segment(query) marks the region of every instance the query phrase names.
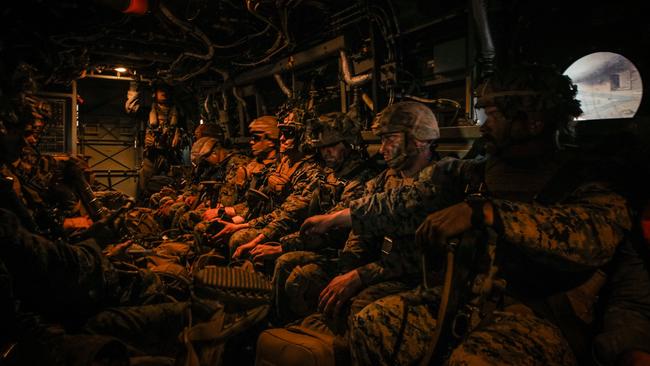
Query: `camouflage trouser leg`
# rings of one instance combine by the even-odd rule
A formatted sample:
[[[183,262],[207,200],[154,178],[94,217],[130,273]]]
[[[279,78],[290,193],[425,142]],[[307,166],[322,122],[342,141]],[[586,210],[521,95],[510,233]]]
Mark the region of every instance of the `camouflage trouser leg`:
[[[232,257],[236,249],[240,246],[247,243],[253,239],[258,236],[261,231],[260,229],[249,228],[247,229],[243,229],[238,231],[233,234],[229,240],[228,244],[229,248],[229,257]],[[249,258],[245,254],[244,258]]]
[[[204,207],[194,209],[183,213],[181,217],[177,219],[177,227],[182,230],[187,232],[191,232],[195,229],[196,225],[202,221],[202,217],[203,213],[208,209]]]
[[[348,326],[356,314],[363,310],[367,306],[384,297],[402,292],[407,291],[411,288],[405,283],[397,281],[388,281],[369,286],[360,292],[351,300],[349,316],[347,320]]]
[[[453,351],[448,361],[450,365],[576,365],[576,360],[568,344],[558,328],[549,322],[534,316],[532,312],[495,312],[491,320],[474,331]],[[371,365],[411,364],[421,359],[432,335],[436,322],[425,306],[408,306],[406,323],[400,348],[396,354],[395,345],[400,332],[405,304],[399,296],[392,296],[380,300],[369,306],[354,317],[351,327],[350,338],[352,357],[356,364]]]
[[[314,252],[300,251],[283,254],[276,260],[273,277],[273,282],[275,293],[275,301],[276,315],[282,324],[300,317],[304,317],[316,311],[319,294],[327,284],[331,276],[324,267],[327,258]]]
[[[490,322],[474,331],[452,353],[449,359],[448,365],[519,365],[528,366],[537,365],[568,366],[577,365],[577,361],[568,343],[558,327],[547,321],[536,316],[531,312],[495,312]]]
[[[350,328],[355,316],[369,305],[382,298],[391,295],[409,290],[409,286],[399,281],[389,281],[372,285],[364,289],[351,299],[347,309],[342,310],[343,316],[340,317],[331,321],[331,324],[335,333],[342,334],[346,332]]]
[[[190,209],[190,208],[187,204],[183,203],[182,205],[174,206],[172,206],[171,215],[172,213],[172,219],[170,228],[174,229],[179,228],[180,228],[180,222],[186,212],[187,213]]]
[[[362,365],[409,365],[414,364],[424,356],[426,348],[430,341],[436,322],[426,305],[407,305],[403,297],[399,295],[393,295],[381,299],[369,305],[352,317],[349,334],[350,348],[353,364]],[[395,350],[402,324],[405,311],[407,315],[399,350]]]

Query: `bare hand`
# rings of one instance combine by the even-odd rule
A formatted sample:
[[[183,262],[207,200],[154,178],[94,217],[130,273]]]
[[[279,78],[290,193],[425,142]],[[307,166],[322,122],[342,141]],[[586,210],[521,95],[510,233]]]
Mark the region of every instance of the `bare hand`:
[[[222,220],[217,218],[211,222],[218,222],[223,225],[224,225],[223,229],[213,236],[212,237],[213,240],[221,239],[230,235],[248,226],[245,224],[236,224],[228,222]]]
[[[111,247],[107,248],[105,255],[110,258],[114,258],[123,256],[126,252],[128,248],[132,246],[133,242],[132,240],[128,240],[128,241],[116,245]]]
[[[89,217],[85,216],[80,216],[82,217],[78,217],[66,218],[64,219],[63,226],[64,230],[68,230],[72,231],[77,230],[84,230],[89,228],[92,226],[93,222]]]
[[[144,145],[145,147],[149,147],[154,146],[155,142],[155,138],[153,134],[149,133],[147,133],[145,134]]]
[[[202,213],[202,219],[205,221],[211,221],[219,217],[222,206],[218,203],[217,207],[208,209]]]
[[[237,214],[235,208],[230,206],[228,206],[224,208],[224,213],[230,217],[234,217],[238,215]]]
[[[332,226],[333,220],[333,214],[326,214],[324,215],[318,215],[307,218],[303,223],[300,229],[301,235],[305,235],[307,236],[323,234],[329,231]]]
[[[246,243],[236,248],[235,252],[233,254],[232,259],[237,259],[247,252],[255,248],[258,244],[257,242],[253,241]]]
[[[174,134],[174,135],[172,139],[171,147],[175,149],[176,148],[180,145],[181,139],[181,134],[179,130],[177,129]]]
[[[275,245],[261,244],[253,248],[250,253],[254,256],[253,259],[254,262],[260,262],[266,259],[271,259],[275,258],[279,256],[283,253],[282,247],[279,245]]]
[[[337,317],[343,305],[360,290],[362,283],[361,279],[357,271],[353,270],[345,274],[340,275],[334,278],[320,294],[319,299],[319,311],[328,316],[334,315],[334,317]]]

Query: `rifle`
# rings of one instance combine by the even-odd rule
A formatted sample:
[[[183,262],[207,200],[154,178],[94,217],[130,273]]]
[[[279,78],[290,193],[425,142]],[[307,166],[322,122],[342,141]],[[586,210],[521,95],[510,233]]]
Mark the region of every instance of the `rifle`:
[[[86,179],[82,170],[72,159],[66,159],[61,161],[63,168],[64,175],[75,190],[82,204],[92,220],[97,221],[106,217],[109,214],[95,195],[90,185]]]
[[[473,230],[465,233],[459,238],[454,238],[447,243],[444,281],[437,316],[436,328],[429,344],[426,348],[427,352],[419,364],[423,366],[429,365],[432,359],[436,357],[436,364],[444,359],[462,339],[479,325],[483,315],[481,311],[484,307],[495,289],[501,290],[505,289],[506,284],[504,280],[495,278],[499,268],[495,265],[497,234],[492,228],[486,228],[482,230]],[[433,298],[427,275],[429,268],[427,257],[423,255],[422,259],[423,275],[423,289],[419,297],[425,301]]]
[[[213,180],[207,181],[201,181],[200,184],[202,188],[202,192],[200,193],[199,198],[195,203],[194,206],[197,206],[199,202],[202,202],[207,199],[209,200],[209,208],[213,208],[217,206],[220,191],[224,183],[219,181]],[[197,207],[193,207],[194,210]]]
[[[271,197],[265,193],[261,190],[250,188],[246,194],[246,199],[249,209],[247,214],[246,221],[258,217],[262,214],[267,211],[268,206],[273,204]]]

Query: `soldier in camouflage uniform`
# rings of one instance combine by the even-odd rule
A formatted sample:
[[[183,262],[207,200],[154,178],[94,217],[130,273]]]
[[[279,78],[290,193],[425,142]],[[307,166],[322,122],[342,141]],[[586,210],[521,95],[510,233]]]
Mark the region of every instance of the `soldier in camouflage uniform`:
[[[281,158],[274,171],[269,173],[263,187],[256,193],[249,189],[249,196],[255,194],[258,198],[257,202],[248,204],[247,222],[238,224],[224,222],[225,227],[215,235],[215,239],[221,239],[233,234],[229,241],[229,246],[232,258],[236,259],[247,253],[257,245],[267,241],[273,241],[298,229],[300,224],[307,215],[309,203],[314,190],[318,187],[321,171],[314,156],[307,153],[308,146],[305,137],[305,129],[308,122],[309,114],[300,109],[293,109],[278,125],[280,132],[280,150]]]
[[[73,245],[60,241],[52,241],[32,232],[38,229],[31,214],[33,207],[26,206],[27,201],[21,200],[24,196],[18,178],[2,175],[2,199],[0,203],[0,247],[0,323],[2,327],[0,341],[3,351],[3,361],[25,364],[63,364],[63,350],[65,339],[60,329],[53,332],[34,313],[64,322],[75,317],[83,316],[93,309],[103,298],[107,286],[110,282],[111,272],[105,271],[107,263],[101,254],[101,248],[95,240],[88,240]],[[0,164],[5,168],[15,162],[19,157],[24,141],[25,126],[32,122],[36,111],[29,100],[34,98],[36,87],[32,77],[33,69],[19,65],[14,70],[13,78],[3,73],[0,94]],[[0,71],[6,71],[3,56]]]
[[[277,118],[273,116],[262,116],[251,122],[249,128],[251,136],[250,143],[253,159],[249,160],[247,164],[239,166],[233,179],[226,181],[227,191],[237,192],[236,198],[226,203],[221,202],[218,207],[205,210],[201,217],[202,221],[194,226],[194,230],[198,233],[205,233],[211,222],[222,216],[236,218],[235,221],[241,222],[247,215],[246,192],[250,189],[260,189],[268,173],[276,166],[278,153],[279,130],[277,126]]]
[[[138,195],[141,199],[145,193],[155,193],[147,191],[147,184],[153,175],[165,175],[169,170],[171,166],[180,162],[180,152],[182,136],[180,128],[182,116],[180,110],[173,104],[170,86],[160,81],[155,81],[152,86],[154,94],[154,100],[146,117],[146,124],[144,142],[144,153],[142,165],[139,171],[138,190]],[[127,113],[143,115],[141,94],[137,83],[132,82],[128,92],[125,107]]]
[[[277,288],[276,310],[287,310],[285,303],[285,290],[291,311],[299,316],[306,316],[315,310],[318,294],[327,283],[330,276],[325,274],[333,271],[333,260],[336,256],[336,250],[341,248],[350,230],[333,230],[326,235],[309,237],[300,236],[299,232],[293,233],[281,238],[278,245],[260,244],[251,251],[254,261],[270,260],[279,257],[275,264],[274,283]],[[309,215],[324,212],[335,212],[346,207],[347,203],[362,196],[366,182],[378,173],[377,164],[367,158],[360,133],[361,126],[348,115],[341,113],[330,113],[319,117],[319,123],[312,129],[315,136],[311,144],[317,148],[326,166],[324,180],[314,193],[311,199]]]
[[[192,161],[195,166],[194,180],[189,188],[172,203],[162,199],[158,217],[167,217],[171,219],[168,227],[190,230],[200,221],[203,213],[213,205],[219,203],[223,205],[231,205],[243,198],[242,193],[231,182],[235,181],[238,170],[248,162],[248,158],[234,150],[223,147],[223,140],[215,137],[202,137],[192,146]],[[216,192],[206,192],[207,186],[201,187],[201,182],[212,181],[217,182],[217,186],[213,188]],[[198,202],[201,196],[207,198],[202,202]],[[208,193],[215,195],[211,198]],[[202,190],[206,194],[202,196]]]
[[[416,284],[420,276],[418,255],[415,247],[414,230],[389,237],[378,227],[375,232],[369,235],[352,232],[346,243],[339,260],[341,274],[333,279],[320,294],[318,309],[326,315],[338,314],[351,298],[349,315],[353,315],[367,304],[386,295],[402,291]],[[383,110],[377,117],[373,125],[373,131],[382,138],[381,151],[389,167],[367,184],[364,196],[381,193],[399,187],[410,186],[421,180],[431,168],[435,161],[434,142],[439,136],[437,121],[431,110],[422,104],[414,102],[399,102]],[[330,214],[319,218],[336,217],[341,212],[350,211],[346,209]],[[316,231],[304,226],[306,235]],[[313,222],[314,218],[310,218],[306,223]]]
[[[224,141],[224,136],[222,128],[217,123],[204,123],[196,127],[194,133],[194,144],[203,137],[217,138],[221,141]],[[152,208],[159,208],[161,200],[176,200],[181,192],[176,191],[173,187],[168,186],[153,194],[149,198],[148,206]],[[185,182],[187,186],[183,189],[193,188],[191,182]]]
[[[447,361],[451,365],[487,364],[546,365],[575,365],[577,357],[584,358],[584,340],[580,332],[587,322],[601,282],[598,268],[609,261],[631,225],[628,207],[624,198],[613,192],[604,180],[581,162],[572,160],[555,150],[554,132],[580,114],[579,102],[575,100],[576,90],[568,78],[544,67],[525,66],[494,75],[480,90],[479,104],[485,108],[488,118],[481,128],[489,153],[487,161],[455,161],[437,170],[448,174],[449,183],[400,189],[351,203],[349,210],[333,221],[352,225],[359,234],[376,232],[377,225],[400,218],[419,217],[419,212],[442,207],[441,200],[463,199],[462,187],[484,187],[486,192],[429,215],[416,233],[426,252],[441,255],[445,241],[472,228],[496,231],[496,278],[502,286],[496,286],[487,295],[495,300],[480,303],[481,322],[470,327],[461,343],[455,346]],[[440,302],[435,291],[432,304],[419,305],[406,301],[413,293],[384,298],[368,306],[353,318],[350,335],[352,357],[357,364],[411,364],[425,357],[438,321],[433,317]],[[389,228],[396,231],[406,230],[418,220],[407,219],[408,225]],[[444,344],[437,347],[440,358],[451,345]]]

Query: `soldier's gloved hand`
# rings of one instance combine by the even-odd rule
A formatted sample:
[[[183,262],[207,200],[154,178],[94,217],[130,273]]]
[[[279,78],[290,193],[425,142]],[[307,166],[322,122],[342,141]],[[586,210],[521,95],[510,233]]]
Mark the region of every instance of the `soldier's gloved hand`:
[[[359,274],[356,269],[349,272],[338,276],[337,276],[328,284],[326,288],[322,290],[319,296],[319,303],[318,310],[328,316],[332,317],[337,317],[343,305],[353,296],[358,293],[362,286],[362,282]]]
[[[424,248],[439,248],[440,245],[445,245],[448,238],[457,236],[472,228],[472,208],[467,202],[462,202],[432,213],[428,216],[416,231],[416,240],[417,244]],[[487,200],[483,206],[483,222],[487,225],[492,225],[492,206]]]

